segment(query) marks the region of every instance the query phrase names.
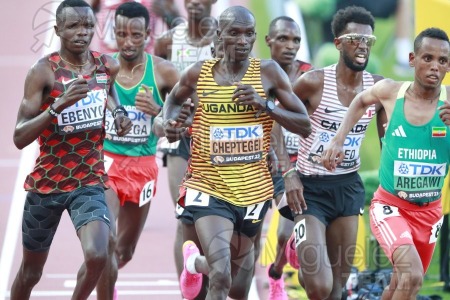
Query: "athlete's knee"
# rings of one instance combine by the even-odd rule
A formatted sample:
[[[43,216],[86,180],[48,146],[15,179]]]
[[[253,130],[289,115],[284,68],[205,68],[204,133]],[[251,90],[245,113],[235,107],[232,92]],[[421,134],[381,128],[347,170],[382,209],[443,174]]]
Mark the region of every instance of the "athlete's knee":
[[[209,276],[209,286],[210,290],[224,290],[229,291],[231,287],[232,281],[231,275],[230,271],[216,270],[210,270]]]
[[[311,278],[304,282],[305,286],[305,290],[308,297],[307,298],[311,300],[326,299],[331,295],[332,289],[333,288],[332,283],[323,281],[318,278],[315,278],[311,279]]]
[[[415,270],[411,269],[410,272],[406,272],[399,275],[397,286],[397,289],[402,289],[400,290],[408,291],[408,294],[412,295],[416,295],[418,293],[422,286],[423,282],[423,273],[419,270]]]
[[[42,276],[43,272],[43,268],[39,268],[27,266],[24,265],[19,272],[18,277],[22,285],[26,286],[31,287],[37,284],[40,280]]]
[[[117,250],[118,262],[119,268],[121,268],[125,265],[132,260],[135,251],[135,247],[121,247],[121,248]]]
[[[90,247],[84,250],[86,268],[88,272],[88,273],[92,272],[96,273],[102,271],[106,264],[110,256],[106,247],[104,249],[100,249],[96,247]]]

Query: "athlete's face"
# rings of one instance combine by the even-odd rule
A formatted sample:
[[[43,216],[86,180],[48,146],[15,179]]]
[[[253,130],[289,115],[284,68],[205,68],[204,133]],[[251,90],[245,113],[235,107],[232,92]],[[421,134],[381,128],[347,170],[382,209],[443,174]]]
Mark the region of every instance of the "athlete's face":
[[[252,51],[253,45],[256,39],[255,24],[255,20],[251,15],[247,14],[241,14],[241,15],[227,22],[225,26],[218,33],[220,39],[222,39],[223,43],[224,54],[232,61],[242,61],[247,59]]]
[[[410,63],[415,69],[415,81],[417,81],[426,88],[435,88],[440,86],[450,66],[449,63],[449,56],[450,54],[449,43],[443,40],[442,40],[427,37],[423,38],[421,46],[417,51],[417,53],[410,53]]]
[[[296,23],[283,20],[278,20],[272,30],[266,38],[266,43],[269,47],[271,52],[271,58],[276,61],[282,66],[287,65],[291,65],[294,61],[297,54],[300,48],[300,43],[301,39],[300,30]]]
[[[129,18],[121,15],[117,15],[115,22],[115,33],[117,44],[120,54],[122,58],[128,61],[132,61],[136,59],[141,58],[144,50],[146,40],[149,35],[149,29],[145,25],[145,20],[143,17]]]
[[[217,1],[215,0],[185,0],[185,7],[188,14],[188,19],[193,20],[201,20],[204,18],[210,17],[211,13],[212,5]]]
[[[334,41],[336,47],[340,52],[341,57],[345,65],[352,70],[357,72],[365,70],[369,60],[371,47],[374,42],[374,38],[372,29],[369,25],[354,23],[352,22],[347,24],[346,30],[338,37]]]
[[[57,21],[57,25],[54,27],[56,34],[60,37],[61,43],[61,47],[66,49],[71,52],[76,53],[84,53],[88,48],[91,42],[94,33],[95,21],[94,13],[90,7],[67,7],[62,10],[60,17]]]

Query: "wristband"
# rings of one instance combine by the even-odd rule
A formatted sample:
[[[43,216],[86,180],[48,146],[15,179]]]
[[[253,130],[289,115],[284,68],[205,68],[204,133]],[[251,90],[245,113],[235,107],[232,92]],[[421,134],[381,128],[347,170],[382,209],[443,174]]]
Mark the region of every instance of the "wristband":
[[[286,178],[289,174],[294,173],[296,172],[296,168],[294,167],[293,167],[288,170],[284,172],[282,172],[282,178]]]
[[[61,113],[59,113],[55,110],[54,110],[52,106],[53,104],[53,103],[48,107],[47,111],[51,116],[56,117],[60,114]]]
[[[125,115],[124,116],[128,117],[128,113],[125,108],[121,105],[117,106],[112,112],[112,115],[114,119],[116,118],[117,114],[117,113],[121,112]]]

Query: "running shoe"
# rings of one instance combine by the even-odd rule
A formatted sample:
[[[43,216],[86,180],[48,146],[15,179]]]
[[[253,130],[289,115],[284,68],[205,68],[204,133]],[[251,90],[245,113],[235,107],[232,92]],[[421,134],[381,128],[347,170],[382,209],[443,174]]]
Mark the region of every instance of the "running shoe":
[[[277,279],[271,277],[270,274],[270,268],[274,265],[272,264],[268,266],[267,271],[268,276],[269,280],[269,295],[268,299],[271,300],[288,300],[288,296],[286,290],[285,292],[284,279],[282,275],[281,278]]]
[[[183,245],[184,267],[180,279],[180,287],[183,298],[190,300],[195,298],[199,293],[201,289],[202,285],[202,274],[191,274],[186,268],[186,263],[188,259],[192,254],[199,253],[199,249],[198,248],[193,241],[186,241]]]
[[[285,254],[288,262],[294,269],[298,270],[300,267],[296,251],[294,235],[291,235],[291,236],[287,243],[285,250]]]

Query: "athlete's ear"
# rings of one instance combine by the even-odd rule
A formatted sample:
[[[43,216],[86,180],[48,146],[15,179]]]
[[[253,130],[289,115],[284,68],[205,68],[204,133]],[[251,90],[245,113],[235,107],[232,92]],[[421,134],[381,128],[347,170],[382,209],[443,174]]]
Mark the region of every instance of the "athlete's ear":
[[[271,38],[267,35],[266,34],[265,39],[266,45],[269,47],[271,47],[271,40],[270,42]]]
[[[410,52],[409,55],[409,65],[410,67],[414,67],[415,65],[415,54],[414,52]]]
[[[58,26],[56,25],[54,26],[55,34],[59,37],[60,37],[59,32]]]
[[[342,43],[340,39],[334,38],[333,44],[334,43],[337,50],[341,51],[342,49]]]

